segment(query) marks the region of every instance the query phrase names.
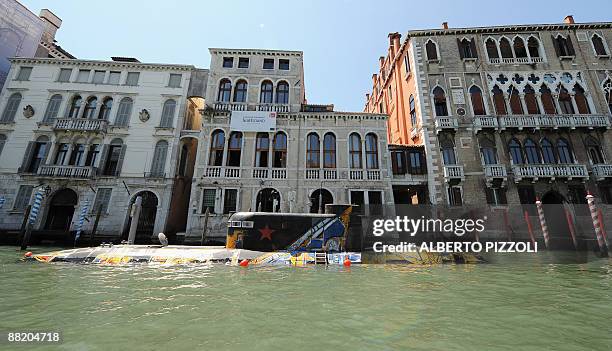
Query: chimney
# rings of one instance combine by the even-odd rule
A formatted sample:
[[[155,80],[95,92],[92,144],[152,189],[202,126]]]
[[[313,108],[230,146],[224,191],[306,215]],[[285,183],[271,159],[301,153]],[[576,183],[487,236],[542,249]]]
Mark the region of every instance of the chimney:
[[[42,40],[49,43],[53,42],[55,38],[56,31],[61,27],[62,21],[59,17],[57,17],[54,13],[47,9],[41,9],[39,16],[43,21],[45,26],[43,35]]]
[[[377,83],[378,76],[377,74],[373,74],[372,77],[373,85],[375,86]]]
[[[379,63],[381,71],[382,70],[384,66],[385,58],[384,56],[380,56],[379,59]]]
[[[567,15],[564,19],[564,23],[567,24],[575,24],[575,22],[573,16],[574,15]]]
[[[389,49],[390,56],[392,59],[396,55],[399,49],[400,45],[400,40],[401,36],[399,33],[395,32],[396,33],[389,33],[388,35],[389,41],[389,45],[390,51]]]
[[[443,22],[442,25],[443,29],[445,29],[445,30],[449,28],[448,26],[448,22]]]

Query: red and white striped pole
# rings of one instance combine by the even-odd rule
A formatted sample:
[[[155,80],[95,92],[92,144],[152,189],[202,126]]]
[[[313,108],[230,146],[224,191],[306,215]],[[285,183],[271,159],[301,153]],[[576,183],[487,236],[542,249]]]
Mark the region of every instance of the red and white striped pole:
[[[549,245],[549,235],[547,226],[546,221],[544,216],[544,212],[542,207],[542,203],[539,198],[536,198],[536,205],[541,226],[544,239],[545,243],[545,245],[548,249]]]
[[[592,219],[592,221],[595,231],[596,237],[600,251],[601,255],[605,257],[608,255],[606,247],[600,225],[599,218],[595,204],[594,197],[589,191],[586,197]]]
[[[532,226],[529,218],[529,214],[528,211],[524,211],[524,216],[527,226],[528,231],[530,238],[531,241],[535,248],[536,242],[533,232]]]

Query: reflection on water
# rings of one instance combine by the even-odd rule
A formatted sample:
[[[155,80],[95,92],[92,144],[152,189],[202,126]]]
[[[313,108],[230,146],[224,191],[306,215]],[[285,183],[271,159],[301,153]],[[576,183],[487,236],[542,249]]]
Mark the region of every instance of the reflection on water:
[[[20,254],[11,247],[0,247],[1,286],[0,330],[25,330],[60,329],[64,334],[63,350],[189,350],[267,350],[284,348],[294,350],[330,349],[371,350],[541,350],[612,350],[612,332],[609,321],[612,311],[612,260],[591,258],[585,263],[576,263],[573,253],[549,255],[499,255],[490,264],[429,266],[377,265],[342,267],[231,267],[222,265],[162,267],[143,266],[115,267],[88,265],[23,263],[17,260]]]

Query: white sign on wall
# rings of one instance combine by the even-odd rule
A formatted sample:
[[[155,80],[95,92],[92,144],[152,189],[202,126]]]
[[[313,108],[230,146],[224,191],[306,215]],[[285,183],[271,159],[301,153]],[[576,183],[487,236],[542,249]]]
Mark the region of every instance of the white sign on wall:
[[[276,120],[277,114],[276,112],[262,111],[232,111],[231,113],[230,130],[249,132],[265,132],[274,131],[276,128]]]

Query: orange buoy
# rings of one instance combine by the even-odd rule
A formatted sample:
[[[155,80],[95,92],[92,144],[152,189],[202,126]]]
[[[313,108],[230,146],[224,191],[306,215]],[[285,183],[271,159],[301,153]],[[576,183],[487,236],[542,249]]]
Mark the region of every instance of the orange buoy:
[[[32,252],[27,252],[23,255],[26,257],[31,257],[32,256]]]
[[[343,261],[343,265],[346,267],[350,267],[351,265],[351,261],[347,258]]]
[[[247,259],[242,260],[239,264],[242,267],[247,267],[249,264],[249,260]]]

